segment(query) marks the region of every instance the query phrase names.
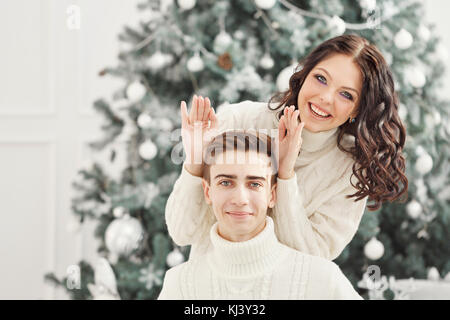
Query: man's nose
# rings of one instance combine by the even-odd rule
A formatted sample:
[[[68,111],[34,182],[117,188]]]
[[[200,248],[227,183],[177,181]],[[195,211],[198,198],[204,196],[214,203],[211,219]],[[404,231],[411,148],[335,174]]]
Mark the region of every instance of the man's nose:
[[[235,189],[232,196],[232,203],[236,205],[241,206],[245,205],[249,203],[248,194],[248,192],[245,186],[239,186],[235,188]]]

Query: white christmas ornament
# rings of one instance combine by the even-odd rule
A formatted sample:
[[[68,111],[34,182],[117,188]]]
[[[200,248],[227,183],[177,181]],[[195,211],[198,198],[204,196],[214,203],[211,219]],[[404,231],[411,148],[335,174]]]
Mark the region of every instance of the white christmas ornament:
[[[193,73],[201,71],[204,69],[204,63],[198,53],[197,53],[187,61],[187,69]]]
[[[94,300],[120,300],[120,297],[118,293],[117,288],[116,279],[113,270],[108,262],[105,258],[99,258],[94,270],[94,278],[95,284],[87,284],[89,291],[93,297]]]
[[[420,155],[415,164],[415,167],[416,171],[423,175],[424,175],[431,171],[431,170],[433,166],[433,160],[431,156],[427,153],[425,152],[421,155]]]
[[[430,31],[425,25],[421,24],[418,29],[417,32],[420,38],[425,42],[429,40],[430,36]]]
[[[158,125],[161,130],[167,131],[171,131],[173,129],[173,125],[172,121],[167,118],[162,118],[158,119]]]
[[[346,28],[345,22],[338,16],[336,15],[334,15],[327,23],[329,29],[332,29],[336,35],[341,35],[345,32]]]
[[[411,34],[406,30],[402,28],[395,36],[394,38],[394,42],[398,49],[405,49],[409,48],[412,44],[413,42],[413,38]]]
[[[440,113],[436,111],[433,112],[433,117],[435,125],[437,125],[441,124],[442,120]]]
[[[291,65],[283,69],[279,74],[276,81],[277,89],[280,91],[285,91],[289,89],[289,82],[290,78],[294,73],[297,66],[296,64],[291,64]]]
[[[141,113],[143,114],[140,114],[137,120],[138,126],[143,129],[147,129],[151,127],[152,123],[152,118],[149,114],[145,113]]]
[[[270,55],[271,54],[266,53],[261,59],[260,62],[260,66],[264,69],[268,70],[272,68],[274,66],[274,62]]]
[[[384,252],[384,245],[374,237],[368,242],[367,242],[364,248],[364,252],[367,258],[371,259],[372,260],[377,260],[383,256]]]
[[[415,67],[408,68],[406,72],[406,77],[408,82],[415,88],[421,88],[425,85],[426,81],[426,78],[421,68],[414,66]]]
[[[266,10],[267,10],[271,8],[275,5],[276,1],[277,0],[255,0],[255,4],[260,8]]]
[[[182,10],[188,10],[192,9],[195,5],[196,4],[196,0],[179,0],[177,1],[179,6]]]
[[[173,267],[182,263],[183,261],[184,263],[184,257],[177,247],[174,250],[167,255],[166,262],[169,267]]]
[[[232,43],[232,39],[230,35],[224,31],[221,31],[216,37],[214,40],[214,51],[217,53],[222,53],[226,51],[231,43]]]
[[[434,281],[438,281],[440,278],[440,276],[439,272],[436,267],[431,267],[428,271],[427,279]]]
[[[114,208],[113,212],[113,216],[116,218],[122,218],[125,214],[127,212],[126,208],[120,206],[115,208]]]
[[[369,12],[370,12],[376,9],[376,0],[360,0],[359,3],[360,3],[360,7],[364,9]]]
[[[410,217],[414,219],[417,219],[420,215],[422,212],[422,208],[421,204],[417,201],[415,200],[411,200],[406,207],[407,212]]]
[[[139,220],[126,214],[124,217],[114,220],[110,223],[105,232],[105,242],[108,249],[112,255],[112,261],[116,260],[120,256],[128,256],[133,250],[137,249],[143,237],[143,229],[141,224]]]
[[[148,61],[148,65],[153,71],[157,71],[161,69],[169,64],[173,61],[173,57],[169,54],[165,54],[161,53],[159,50],[153,54]]]
[[[154,158],[157,154],[158,150],[156,145],[149,139],[148,140],[141,144],[141,145],[139,148],[139,154],[142,158],[146,160],[150,160]]]
[[[136,102],[141,100],[145,95],[147,91],[144,85],[139,81],[133,81],[127,88],[126,92],[127,98],[131,101]]]

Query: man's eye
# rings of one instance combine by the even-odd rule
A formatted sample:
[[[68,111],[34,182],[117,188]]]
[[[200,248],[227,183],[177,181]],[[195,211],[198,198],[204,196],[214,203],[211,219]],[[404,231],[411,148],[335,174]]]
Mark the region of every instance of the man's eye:
[[[343,94],[342,95],[346,98],[350,100],[353,100],[353,96],[349,93],[345,91],[341,93]]]
[[[321,75],[315,75],[315,78],[320,82],[324,84],[326,84],[326,78]]]
[[[229,181],[223,180],[225,181],[222,181],[218,184],[225,186],[229,186],[231,184],[230,181]]]
[[[251,185],[252,187],[257,188],[258,188],[262,186],[260,183],[252,182]]]

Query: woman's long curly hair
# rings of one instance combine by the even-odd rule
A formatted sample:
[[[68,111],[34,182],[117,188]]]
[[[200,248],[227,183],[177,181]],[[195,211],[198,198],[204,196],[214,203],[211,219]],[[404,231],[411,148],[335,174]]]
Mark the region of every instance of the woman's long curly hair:
[[[404,173],[405,169],[405,161],[402,151],[405,143],[406,131],[398,114],[398,98],[394,88],[393,76],[387,64],[379,50],[365,39],[356,35],[342,35],[328,40],[322,43],[300,62],[302,68],[290,77],[288,90],[284,92],[277,92],[269,101],[268,108],[273,111],[286,106],[294,105],[298,110],[297,101],[298,95],[307,76],[318,63],[334,54],[342,54],[352,57],[360,69],[363,77],[362,91],[358,107],[358,115],[353,123],[346,122],[338,128],[337,144],[340,150],[352,155],[355,162],[352,168],[353,174],[358,180],[355,186],[351,180],[350,182],[358,191],[346,198],[356,197],[355,202],[368,196],[369,201],[375,202],[367,206],[370,211],[378,210],[383,202],[398,200],[403,202],[407,200],[408,180]],[[346,150],[340,143],[345,133],[355,137],[355,146]],[[272,101],[280,103],[273,110],[270,106]],[[282,117],[283,109],[278,114],[278,118]],[[404,199],[400,199],[401,195],[406,195]]]

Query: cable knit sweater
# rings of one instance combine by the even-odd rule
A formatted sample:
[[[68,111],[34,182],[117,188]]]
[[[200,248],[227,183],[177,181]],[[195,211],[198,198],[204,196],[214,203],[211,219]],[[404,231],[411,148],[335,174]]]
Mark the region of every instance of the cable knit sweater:
[[[302,132],[302,145],[300,154],[295,165],[295,175],[290,179],[277,179],[277,203],[273,209],[269,209],[268,214],[274,221],[276,235],[279,241],[287,246],[302,252],[332,260],[336,258],[355,235],[366,205],[367,197],[354,203],[355,198],[344,197],[358,191],[349,183],[352,172],[353,159],[337,148],[337,128],[325,132],[313,133],[304,128]],[[181,246],[192,244],[190,258],[206,253],[212,247],[208,232],[216,220],[211,207],[205,202],[200,178],[190,174],[183,166],[181,173],[167,201],[165,214],[168,231],[174,242]],[[267,103],[261,102],[244,101],[240,103],[225,106],[216,114],[219,121],[219,132],[230,129],[267,129],[269,134],[278,128],[279,121],[275,111],[268,110]],[[345,136],[344,147],[354,143],[354,137]],[[352,177],[354,185],[357,181]]]
[[[258,235],[248,241],[240,242],[233,242],[223,239],[217,232],[217,223],[210,229],[210,238],[214,248],[205,255],[199,256],[170,269],[166,273],[162,290],[158,299],[183,300],[203,300],[222,299],[249,300],[328,299],[332,300],[345,299],[362,299],[355,290],[336,264],[326,259],[302,253],[292,249],[280,243],[275,236],[273,219],[266,217],[266,226]]]

